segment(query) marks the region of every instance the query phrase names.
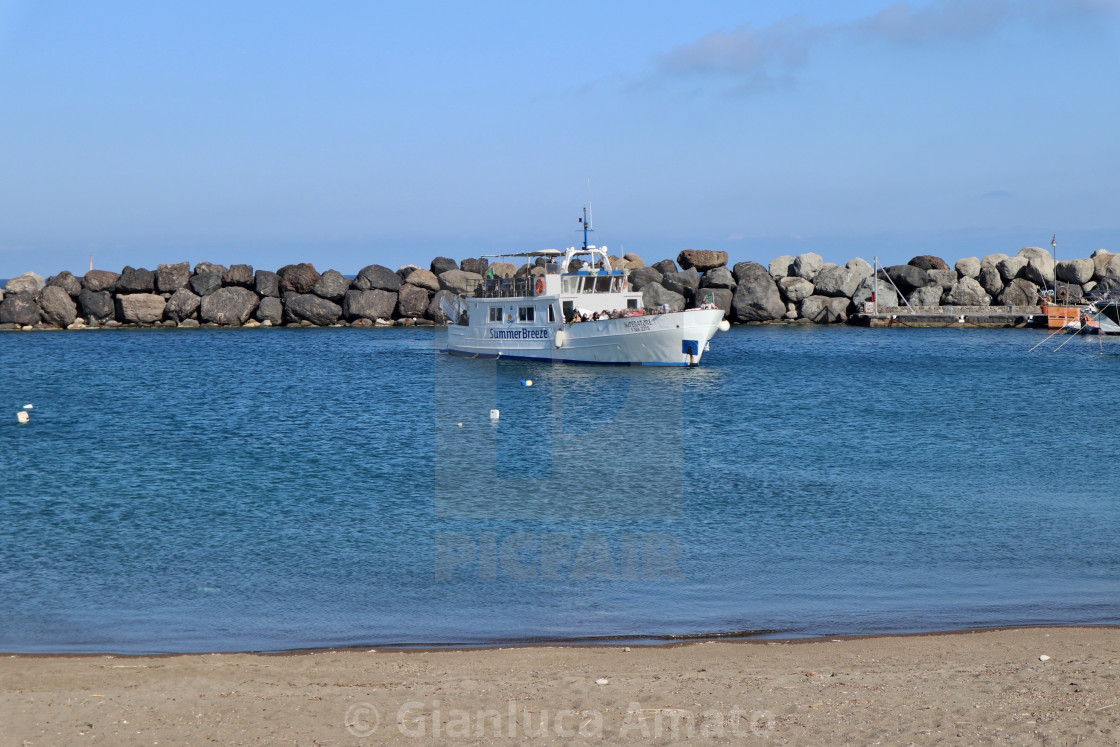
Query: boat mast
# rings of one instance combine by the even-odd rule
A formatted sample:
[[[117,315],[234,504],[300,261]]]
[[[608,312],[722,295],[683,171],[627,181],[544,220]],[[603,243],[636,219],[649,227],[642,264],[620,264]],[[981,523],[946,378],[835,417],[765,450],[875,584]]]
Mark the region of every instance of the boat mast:
[[[584,237],[583,242],[583,249],[585,252],[588,248],[588,231],[593,232],[594,230],[592,226],[591,227],[590,203],[584,205],[583,210],[583,217],[579,220],[582,224]]]

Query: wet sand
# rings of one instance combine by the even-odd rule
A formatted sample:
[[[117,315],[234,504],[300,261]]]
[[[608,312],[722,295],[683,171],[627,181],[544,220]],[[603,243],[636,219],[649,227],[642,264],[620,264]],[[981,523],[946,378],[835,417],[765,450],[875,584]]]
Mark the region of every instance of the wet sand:
[[[814,744],[1117,744],[1120,734],[1120,628],[1033,628],[968,633],[795,642],[697,643],[667,647],[540,647],[454,651],[331,651],[277,655],[231,654],[149,657],[4,655],[0,660],[0,744],[388,744],[528,742]]]

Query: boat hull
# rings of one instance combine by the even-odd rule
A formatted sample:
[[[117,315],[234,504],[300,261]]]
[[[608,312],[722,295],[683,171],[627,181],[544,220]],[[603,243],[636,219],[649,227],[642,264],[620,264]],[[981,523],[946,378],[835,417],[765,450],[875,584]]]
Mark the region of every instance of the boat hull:
[[[590,363],[620,365],[677,366],[699,365],[707,343],[719,328],[724,312],[718,309],[693,309],[680,312],[584,322],[568,325],[484,325],[474,326],[452,325],[448,327],[448,353],[465,356],[571,363]]]

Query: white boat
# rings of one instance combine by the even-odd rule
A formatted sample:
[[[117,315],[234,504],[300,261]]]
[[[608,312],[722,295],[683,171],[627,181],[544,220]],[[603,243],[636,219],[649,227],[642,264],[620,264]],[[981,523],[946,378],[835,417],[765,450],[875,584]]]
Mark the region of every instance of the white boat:
[[[543,257],[547,262],[515,278],[487,278],[443,307],[449,318],[447,351],[453,354],[477,357],[580,363],[668,366],[697,366],[715,332],[730,329],[722,310],[712,304],[681,311],[643,308],[643,293],[629,289],[629,270],[612,269],[607,248],[587,245],[588,223],[585,210],[583,247],[569,247],[565,252],[545,250],[514,255],[492,255],[488,257],[524,257],[529,262]]]

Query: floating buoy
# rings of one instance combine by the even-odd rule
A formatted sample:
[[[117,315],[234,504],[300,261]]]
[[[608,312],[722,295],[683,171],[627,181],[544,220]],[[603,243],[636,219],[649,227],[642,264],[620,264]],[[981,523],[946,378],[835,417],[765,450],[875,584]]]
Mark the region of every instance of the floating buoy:
[[[34,408],[33,404],[25,404],[23,407],[24,410],[30,410]]]
[[[721,320],[718,326],[720,331],[725,332],[730,331],[730,322],[725,319]]]
[[[29,422],[29,415],[26,411],[22,411],[17,412],[17,421],[21,424],[25,424]]]
[[[490,409],[490,421],[498,421],[500,418],[500,410],[496,409]]]
[[[533,386],[533,381],[530,379],[526,379],[521,382],[522,386],[529,387]]]
[[[464,423],[460,422],[458,424],[457,422],[457,427],[463,428],[463,424]]]

